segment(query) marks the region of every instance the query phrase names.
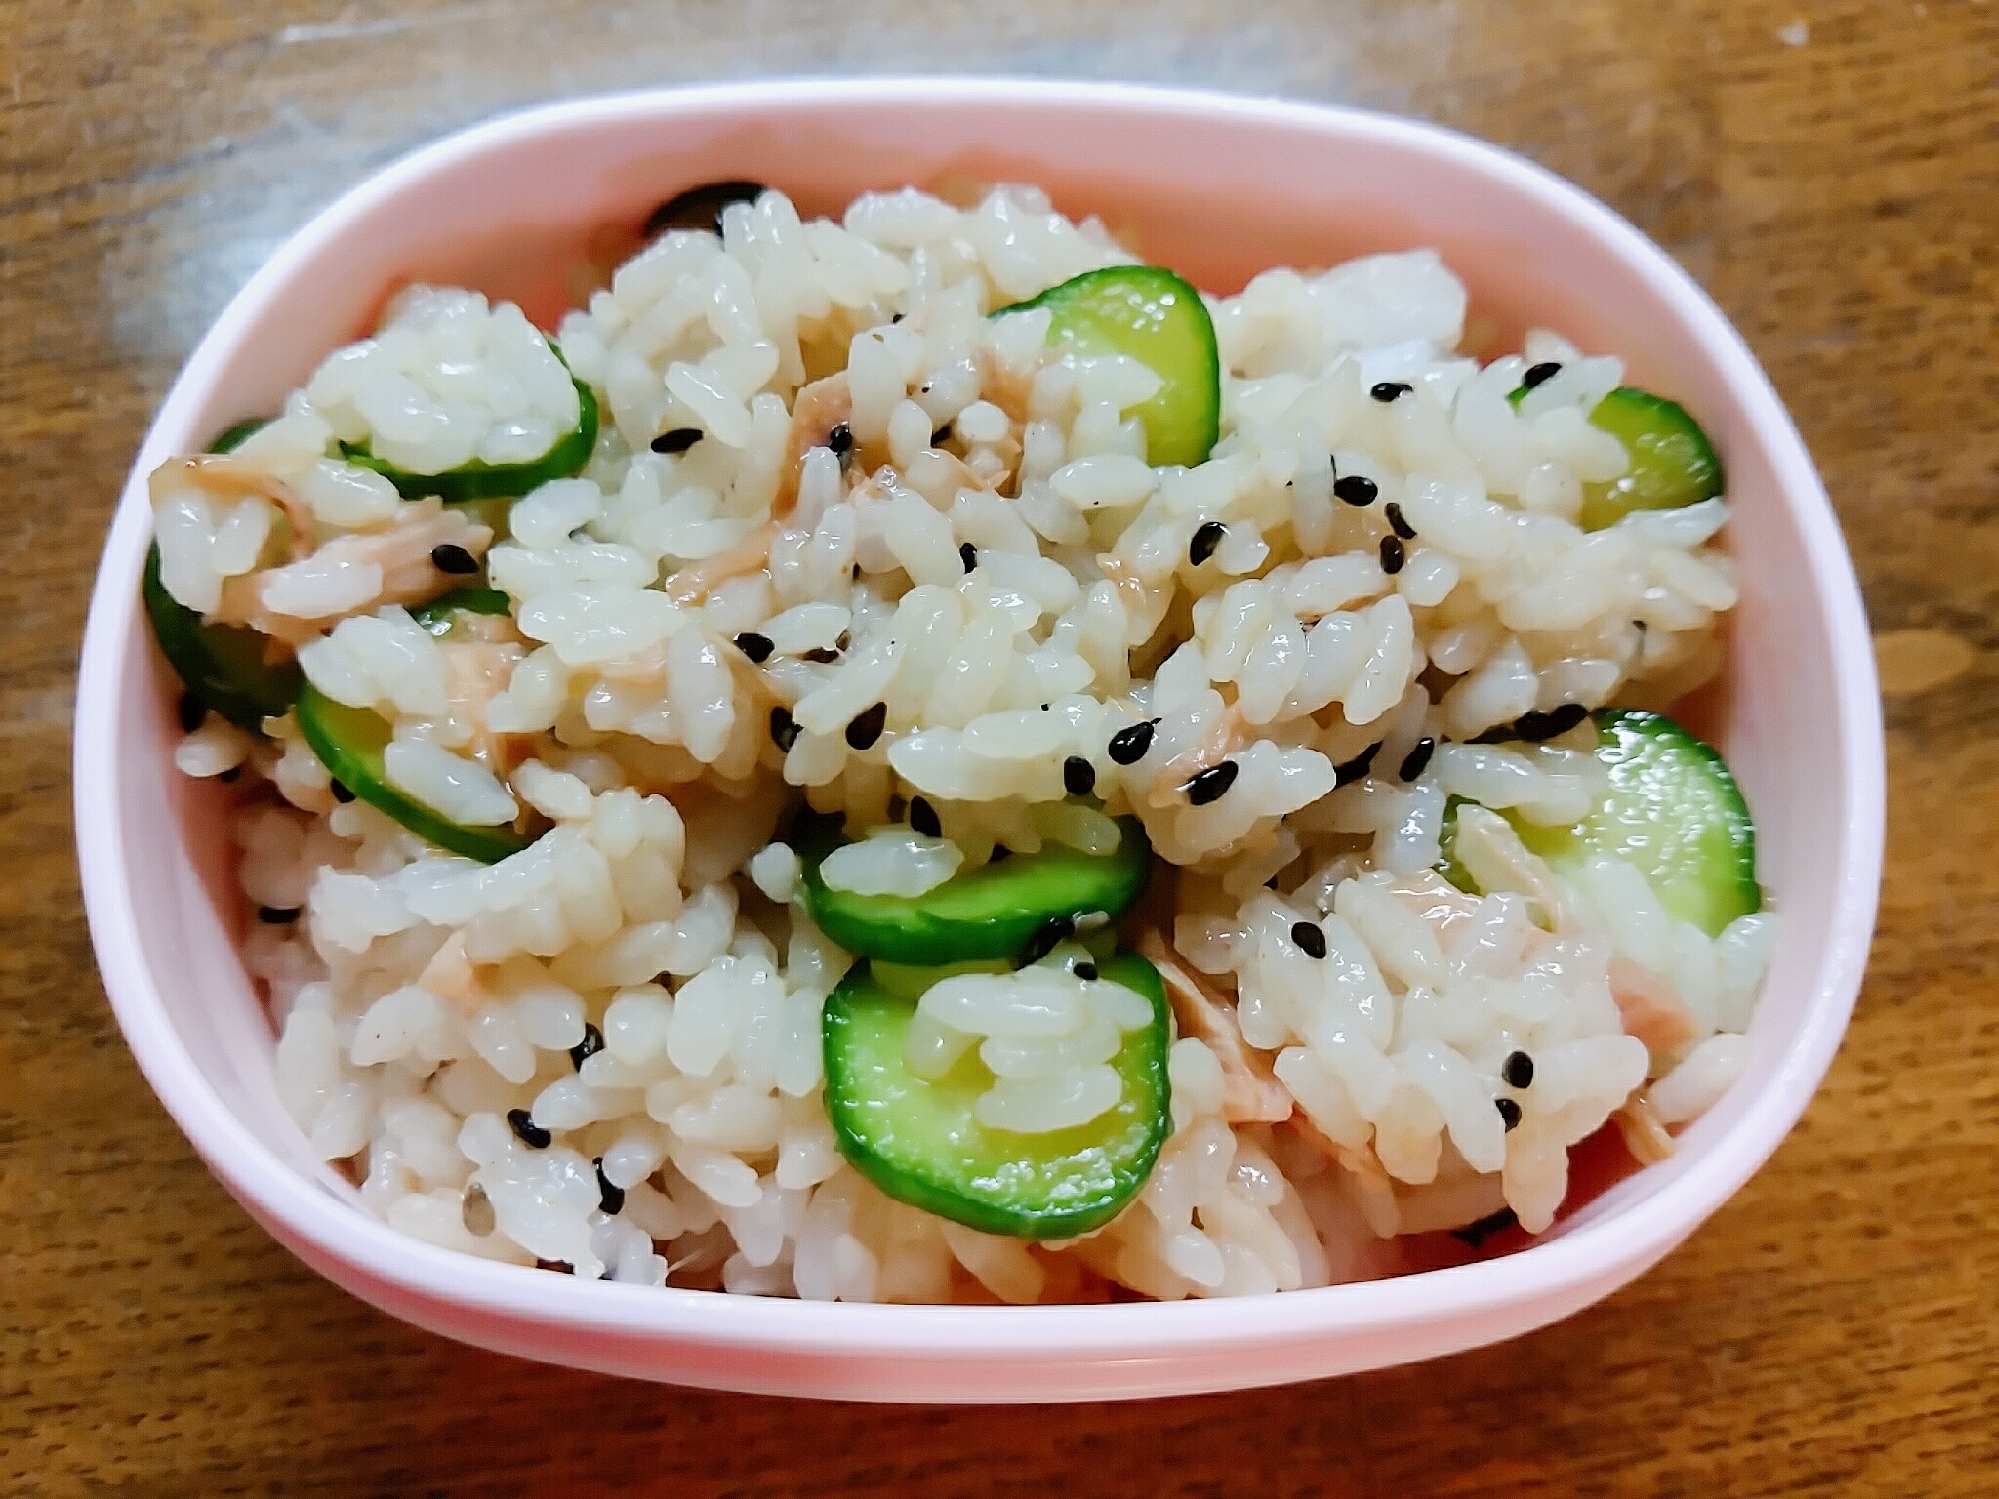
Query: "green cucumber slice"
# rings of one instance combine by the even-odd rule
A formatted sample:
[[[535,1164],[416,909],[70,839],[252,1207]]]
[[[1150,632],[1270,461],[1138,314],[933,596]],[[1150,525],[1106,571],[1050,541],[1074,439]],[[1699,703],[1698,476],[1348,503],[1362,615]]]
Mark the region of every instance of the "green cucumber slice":
[[[1679,508],[1701,502],[1722,492],[1724,479],[1721,461],[1703,429],[1681,405],[1635,387],[1617,386],[1590,412],[1589,423],[1617,438],[1630,456],[1630,470],[1614,481],[1586,484],[1578,523],[1586,532],[1607,528],[1634,510]],[[1516,409],[1531,387],[1524,384],[1509,392],[1508,400]]]
[[[801,824],[795,843],[803,864],[803,902],[818,928],[849,953],[903,965],[930,966],[1016,956],[1052,920],[1102,912],[1113,922],[1138,900],[1151,871],[1151,845],[1136,818],[1117,818],[1122,835],[1116,852],[1099,857],[1050,841],[1034,854],[1020,854],[958,875],[920,896],[863,895],[830,889],[820,877],[820,862],[845,841],[838,818],[813,818]]]
[[[1083,1126],[1036,1136],[986,1128],[974,1115],[974,1104],[993,1080],[973,1049],[942,1079],[928,1082],[909,1071],[904,1050],[915,1003],[886,992],[865,963],[850,972],[828,1000],[823,1013],[828,1112],[841,1154],[889,1196],[983,1232],[1027,1239],[1063,1239],[1089,1232],[1113,1219],[1144,1186],[1171,1126],[1167,1057],[1171,1041],[1170,1012],[1162,981],[1150,962],[1127,952],[1100,964],[1099,976],[1144,997],[1152,1006],[1153,1022],[1127,1034],[1113,1063],[1124,1085],[1116,1107]]]
[[[1605,396],[1589,415],[1590,423],[1618,438],[1630,455],[1631,467],[1625,475],[1607,483],[1586,483],[1579,523],[1585,531],[1607,528],[1634,510],[1678,508],[1700,502],[1723,492],[1723,465],[1704,431],[1685,409],[1674,402],[1633,387],[1618,387]]]
[[[167,592],[160,578],[160,553],[156,543],[149,548],[142,577],[142,599],[153,633],[168,661],[196,701],[247,731],[260,732],[264,717],[281,715],[292,706],[304,678],[294,657],[275,662],[266,661],[267,637],[248,627],[204,623],[200,615],[182,605]]]
[[[512,600],[504,591],[480,587],[465,587],[443,594],[411,611],[413,620],[432,635],[441,638],[450,634],[453,628],[453,616],[460,612],[491,616],[506,616],[510,614]]]
[[[1755,827],[1736,781],[1719,753],[1666,715],[1636,710],[1603,709],[1592,715],[1601,735],[1595,755],[1608,771],[1609,787],[1598,807],[1574,826],[1554,828],[1527,823],[1511,811],[1502,812],[1528,847],[1559,874],[1573,870],[1591,855],[1610,855],[1627,861],[1643,873],[1669,913],[1715,937],[1734,919],[1761,910],[1762,892],[1755,875]],[[1461,888],[1476,890],[1454,853],[1455,803],[1447,808],[1442,873]]]
[[[1049,338],[1083,355],[1125,355],[1143,363],[1162,379],[1160,391],[1134,409],[1146,430],[1148,462],[1154,465],[1197,465],[1205,460],[1220,434],[1221,368],[1214,327],[1197,290],[1172,271],[1153,266],[1119,265],[1086,272],[1000,312],[1047,307],[1053,314]]]
[[[509,827],[472,828],[453,823],[433,809],[391,786],[386,777],[383,755],[393,733],[390,723],[374,711],[336,703],[308,683],[300,691],[296,706],[297,721],[308,746],[342,785],[413,833],[446,850],[486,864],[493,864],[529,846],[534,837]]]
[[[571,378],[579,397],[579,426],[560,436],[544,456],[528,462],[496,465],[475,459],[459,467],[430,475],[403,470],[373,456],[366,443],[340,445],[347,462],[386,476],[405,500],[436,496],[449,505],[524,495],[550,480],[575,476],[587,465],[595,445],[600,420],[597,400],[585,382]]]
[[[208,452],[219,454],[231,453],[274,418],[252,418],[232,425],[217,435],[209,446]]]
[[[156,640],[190,695],[199,703],[247,731],[260,732],[264,717],[281,715],[291,707],[303,678],[295,659],[267,662],[265,636],[247,627],[211,624],[173,598],[163,586],[159,547],[155,542],[149,549],[142,575],[142,602]],[[228,454],[269,421],[266,417],[233,424],[213,439],[208,451]]]

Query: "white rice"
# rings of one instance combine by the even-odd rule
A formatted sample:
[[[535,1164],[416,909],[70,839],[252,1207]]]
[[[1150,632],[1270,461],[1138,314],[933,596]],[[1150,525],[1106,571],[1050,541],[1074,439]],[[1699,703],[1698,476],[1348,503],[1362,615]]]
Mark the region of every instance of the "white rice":
[[[491,868],[445,854],[335,790],[287,716],[261,742],[211,718],[176,753],[189,775],[251,769],[234,825],[246,898],[280,919],[253,926],[244,961],[270,996],[280,1093],[317,1152],[350,1165],[366,1207],[406,1233],[468,1253],[626,1281],[847,1300],[1048,1300],[1253,1293],[1395,1273],[1398,1239],[1511,1213],[1529,1233],[1547,1229],[1568,1192],[1568,1150],[1620,1113],[1677,1126],[1712,1106],[1739,1073],[1773,920],[1746,916],[1715,938],[1670,917],[1636,868],[1603,858],[1558,878],[1494,816],[1463,813],[1456,852],[1488,894],[1468,897],[1432,874],[1450,796],[1550,826],[1575,821],[1602,790],[1588,726],[1541,746],[1464,743],[1533,709],[1669,705],[1720,668],[1718,618],[1736,599],[1723,499],[1580,531],[1582,486],[1623,472],[1624,450],[1583,418],[1623,371],[1543,330],[1485,366],[1459,353],[1466,293],[1433,252],[1375,256],[1321,273],[1274,269],[1211,306],[1225,366],[1222,440],[1198,468],[1151,467],[1133,410],[1159,383],[1142,365],[1051,350],[1046,313],[986,314],[1126,254],[1094,220],[1071,224],[1034,188],[1002,187],[967,209],[909,190],[858,198],[840,222],[803,223],[779,192],[726,210],[721,235],[672,232],[639,254],[558,329],[564,364],[517,310],[460,290],[409,289],[374,338],[335,353],[236,456],[249,491],[167,469],[154,487],[165,586],[186,606],[277,632],[322,693],[391,718],[390,780],[461,824],[494,827],[530,808],[551,830]],[[1169,1057],[1174,1131],[1138,1200],[1107,1228],[1063,1246],[995,1239],[888,1199],[840,1158],[822,1100],[820,1008],[851,962],[806,919],[780,818],[801,800],[873,833],[825,861],[832,887],[916,895],[1006,849],[1114,847],[1116,814],[1136,815],[1177,875],[1165,944],[1240,1026],[1239,1043],[1182,1025]],[[995,1078],[978,1116],[1024,1137],[1094,1119],[1119,1100],[1118,1037],[1146,1020],[1124,989],[1071,977],[1059,953],[1024,977],[961,976],[923,995],[910,1045],[920,1074],[975,1046]],[[400,500],[385,479],[342,460],[341,441],[415,471],[534,460],[578,420],[570,372],[594,389],[605,418],[589,468],[516,501],[497,541],[481,521]],[[437,640],[410,620],[439,540],[480,555],[514,611]],[[1180,786],[1224,754],[1240,767],[1227,795],[1195,807]],[[1088,760],[1105,813],[1065,802],[1064,759]],[[1389,501],[1416,535],[1393,576],[1382,565]],[[1157,721],[1135,764],[1111,758],[1113,733]],[[1362,509],[1334,495],[1335,476],[1367,476],[1381,499]],[[1540,361],[1564,366],[1513,409],[1505,395]],[[920,792],[940,836],[913,834],[900,809]],[[884,730],[856,749],[847,726],[880,703]],[[1438,746],[1413,781],[1397,771],[1421,740]],[[788,751],[772,742],[774,704],[798,725]],[[1189,543],[1206,523],[1226,529],[1199,565]],[[680,427],[701,437],[674,455],[648,445]],[[1515,1052],[1533,1057],[1531,1087],[1503,1080]],[[858,446],[845,465],[826,444],[840,421]],[[1325,937],[1317,960],[1291,934],[1305,921]],[[758,666],[733,642],[746,631],[769,642]],[[1383,379],[1413,387],[1392,404],[1368,397]]]

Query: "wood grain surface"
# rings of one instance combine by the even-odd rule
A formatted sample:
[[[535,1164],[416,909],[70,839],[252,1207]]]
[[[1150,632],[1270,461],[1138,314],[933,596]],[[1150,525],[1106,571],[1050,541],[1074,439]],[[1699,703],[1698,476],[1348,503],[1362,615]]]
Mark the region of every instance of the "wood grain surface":
[[[1423,1495],[1534,1493],[1967,1495],[1999,1493],[1999,947],[1992,924],[1999,843],[1999,311],[1999,7],[1977,0],[1632,0],[1263,0],[1253,3],[689,0],[580,6],[537,0],[264,0],[6,0],[0,6],[0,710],[0,1493],[421,1493]],[[77,892],[66,773],[73,676],[90,578],[111,505],[147,419],[197,335],[265,255],[330,196],[412,144],[506,106],[585,91],[752,74],[949,69],[1158,79],[1351,102],[1426,116],[1518,148],[1598,193],[1666,245],[1718,297],[1769,369],[1818,458],[1859,560],[1887,683],[1892,799],[1886,889],[1871,973],[1846,1045],[1805,1122],[1755,1181],[1662,1267],[1592,1311],[1517,1342],[1420,1367],[1264,1393],[1069,1409],[925,1410],[801,1404],[684,1392],[545,1369],[452,1345],[386,1319],[318,1280],[257,1230],[209,1177],[140,1080],[101,997]]]

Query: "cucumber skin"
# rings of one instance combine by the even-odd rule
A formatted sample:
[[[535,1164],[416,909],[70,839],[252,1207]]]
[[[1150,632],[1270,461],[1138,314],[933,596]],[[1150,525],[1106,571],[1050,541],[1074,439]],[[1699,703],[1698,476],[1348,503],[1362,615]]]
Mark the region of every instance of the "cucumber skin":
[[[1585,532],[1606,529],[1634,510],[1678,508],[1697,503],[1723,492],[1724,474],[1722,463],[1703,428],[1682,405],[1637,387],[1619,386],[1602,398],[1589,414],[1588,422],[1620,440],[1630,458],[1631,470],[1615,481],[1586,483],[1577,523]],[[1523,384],[1508,393],[1509,404],[1517,408],[1530,389]]]
[[[848,1066],[850,1048],[857,1051],[872,1039],[892,1045],[899,1062],[901,1026],[882,1036],[883,1019],[913,1014],[913,1003],[891,998],[874,982],[866,962],[857,965],[834,991],[823,1012],[827,1107],[839,1151],[856,1169],[894,1199],[985,1233],[1032,1240],[1067,1239],[1093,1230],[1115,1218],[1146,1184],[1171,1127],[1168,1057],[1172,1037],[1170,1009],[1158,971],[1137,954],[1121,953],[1100,965],[1100,976],[1143,995],[1153,1005],[1153,1023],[1127,1035],[1115,1063],[1125,1086],[1115,1113],[1128,1147],[1121,1153],[1101,1141],[1103,1120],[1044,1136],[1019,1136],[987,1130],[968,1114],[973,1095],[966,1090],[962,1133],[953,1137],[987,1144],[988,1162],[964,1165],[964,1179],[949,1183],[920,1170],[925,1141],[912,1151],[896,1149],[899,1132],[869,1127],[894,1117],[895,1098],[863,1097]],[[1057,1141],[1055,1159],[1023,1162],[1021,1154],[994,1148],[1012,1140],[1043,1147]],[[1057,1194],[1057,1200],[1038,1204],[1020,1200],[1037,1188]],[[1090,1175],[1080,1187],[1060,1172],[1065,1163]],[[902,1074],[911,1088],[939,1087]],[[966,1187],[986,1189],[986,1197],[967,1196]]]
[[[453,612],[462,612],[491,616],[505,616],[511,613],[510,596],[499,590],[474,586],[460,588],[444,593],[411,611],[413,620],[434,636],[441,638],[451,633]]]
[[[834,818],[804,822],[794,835],[802,866],[804,901],[816,926],[837,944],[854,955],[927,968],[969,960],[1013,958],[1051,917],[1104,910],[1114,922],[1138,899],[1151,872],[1151,845],[1136,818],[1116,819],[1122,835],[1117,852],[1100,858],[1050,843],[1034,855],[1023,855],[958,876],[920,897],[863,896],[829,890],[819,875],[820,861],[845,840]],[[1052,903],[1032,900],[1032,890],[1012,891],[1010,887],[1066,877],[1075,898]]]
[[[212,625],[173,598],[163,585],[158,542],[150,545],[142,574],[141,599],[158,645],[189,694],[205,707],[251,733],[261,733],[264,717],[281,715],[291,708],[304,677],[295,659],[269,665],[263,661],[264,637],[245,626]],[[269,418],[256,418],[233,424],[214,438],[207,451],[228,454],[268,423]]]
[[[161,582],[159,549],[156,543],[149,549],[142,576],[142,600],[155,638],[167,660],[188,691],[201,705],[251,733],[261,733],[263,718],[285,714],[297,696],[303,676],[295,658],[273,665],[263,663],[264,637],[247,627],[209,624],[169,595]]]
[[[1579,523],[1585,531],[1604,529],[1635,510],[1681,508],[1721,494],[1724,482],[1722,464],[1703,428],[1677,403],[1634,387],[1620,386],[1604,398],[1590,413],[1589,423],[1619,439],[1631,457],[1631,471],[1615,481],[1586,484]]]
[[[333,776],[357,796],[411,832],[444,849],[490,866],[527,847],[534,839],[509,828],[469,828],[452,823],[434,810],[395,790],[387,783],[381,754],[392,734],[389,723],[371,710],[352,708],[325,697],[308,683],[302,688],[297,704],[297,722],[308,745]]]
[[[597,400],[585,382],[571,378],[579,397],[579,426],[561,436],[542,457],[525,463],[492,465],[476,459],[460,467],[434,474],[420,474],[402,470],[372,455],[365,444],[340,444],[344,461],[377,473],[390,480],[402,498],[409,500],[435,496],[447,504],[459,504],[482,500],[519,497],[552,480],[574,476],[586,466],[595,445],[600,419]]]
[[[1147,430],[1147,461],[1155,466],[1174,465],[1195,466],[1205,461],[1220,434],[1221,362],[1212,320],[1197,289],[1169,269],[1154,266],[1116,265],[1080,274],[1027,300],[998,309],[993,315],[1047,307],[1054,315],[1049,340],[1073,343],[1082,353],[1117,352],[1146,362],[1162,380],[1162,390],[1133,409]],[[1091,339],[1083,324],[1098,330],[1113,322],[1119,300],[1130,309],[1133,290],[1148,298],[1170,293],[1176,307],[1188,309],[1183,325],[1193,334],[1204,369],[1184,372],[1159,369],[1113,337]],[[1144,331],[1120,322],[1116,330],[1144,336]],[[1176,409],[1199,396],[1199,410]],[[1065,325],[1064,312],[1080,314]]]
[[[1590,816],[1566,828],[1553,828],[1526,823],[1509,810],[1501,812],[1527,846],[1559,874],[1597,852],[1623,858],[1641,869],[1671,916],[1691,923],[1713,938],[1735,919],[1761,910],[1762,892],[1755,875],[1755,828],[1739,788],[1720,754],[1666,715],[1638,710],[1602,709],[1591,715],[1601,737],[1596,756],[1609,772],[1612,789]],[[1684,807],[1690,788],[1699,788],[1710,812],[1686,839],[1672,825],[1644,815],[1647,809]],[[1479,893],[1453,853],[1456,798],[1447,807],[1440,873],[1463,890]],[[1643,782],[1664,772],[1674,783],[1669,794],[1648,795]],[[1662,839],[1673,849],[1672,868],[1661,872],[1659,858],[1646,855],[1659,849]],[[1698,872],[1686,873],[1688,841],[1696,845],[1691,859]]]
[[[1670,914],[1716,937],[1734,918],[1761,910],[1762,892],[1755,875],[1755,829],[1739,788],[1720,753],[1666,715],[1638,710],[1602,709],[1591,715],[1603,738],[1596,755],[1609,771],[1612,789],[1592,814],[1567,830],[1516,824],[1526,846],[1556,867],[1602,852],[1627,859],[1643,870]],[[1708,815],[1692,828],[1644,813],[1657,809],[1678,812],[1692,793],[1708,803]],[[1656,853],[1664,842],[1674,867],[1661,873]],[[1651,795],[1646,784],[1664,776],[1669,792]]]

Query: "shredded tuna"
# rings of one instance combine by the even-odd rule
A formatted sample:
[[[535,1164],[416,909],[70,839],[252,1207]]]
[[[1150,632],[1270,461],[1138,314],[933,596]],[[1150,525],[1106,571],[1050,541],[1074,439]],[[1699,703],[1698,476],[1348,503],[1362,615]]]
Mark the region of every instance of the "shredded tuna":
[[[1543,860],[1528,850],[1513,827],[1501,816],[1485,808],[1467,803],[1459,808],[1457,826],[1457,855],[1484,888],[1511,891],[1526,896],[1541,908],[1550,929],[1560,933],[1574,926],[1576,920],[1560,885]]]
[[[1669,1158],[1676,1152],[1676,1142],[1654,1110],[1647,1093],[1641,1089],[1610,1116],[1617,1125],[1627,1150],[1642,1165],[1650,1165]]]
[[[1398,877],[1388,888],[1388,893],[1429,925],[1440,944],[1448,944],[1452,932],[1460,925],[1476,919],[1480,903],[1478,898],[1460,890],[1432,869]]]
[[[417,986],[440,998],[454,1002],[467,1015],[474,1013],[488,998],[478,980],[475,968],[467,955],[465,932],[455,930],[434,953],[417,979]]]
[[[768,564],[770,547],[779,533],[779,523],[770,520],[732,548],[676,571],[665,583],[664,590],[675,603],[686,606],[700,602],[706,595],[725,581],[761,570]]]
[[[493,697],[508,686],[514,665],[524,653],[519,646],[483,641],[447,641],[442,644],[452,716],[472,725],[473,737],[463,751],[503,777],[512,766],[504,739],[487,728],[487,707]]]
[[[1298,1138],[1333,1161],[1349,1175],[1363,1216],[1374,1234],[1388,1240],[1402,1231],[1402,1210],[1392,1179],[1371,1150],[1354,1151],[1331,1139],[1300,1110],[1284,1126],[1295,1132]]]
[[[263,470],[230,454],[202,454],[169,459],[153,471],[148,480],[149,497],[156,508],[171,499],[177,487],[196,488],[206,498],[227,504],[247,498],[261,498],[276,507],[286,518],[288,555],[294,562],[312,554],[317,542],[316,520],[309,506],[289,486]]]
[[[1699,1039],[1706,1033],[1695,1014],[1669,983],[1649,969],[1621,955],[1612,958],[1608,967],[1609,987],[1627,1033],[1642,1041],[1655,1056],[1665,1054]]]
[[[390,604],[408,605],[423,602],[439,593],[439,579],[430,554],[437,545],[458,545],[477,557],[484,555],[494,533],[434,498],[400,505],[395,520],[383,531],[341,534],[300,561],[226,580],[215,622],[246,625],[294,646],[332,628],[340,620]],[[325,566],[336,561],[373,565],[380,568],[382,581],[372,598],[323,616],[304,618],[279,613],[267,606],[267,590],[273,582],[283,583],[294,569]]]
[[[1145,804],[1156,809],[1178,804],[1182,798],[1182,788],[1189,778],[1205,767],[1211,768],[1247,746],[1249,740],[1236,706],[1230,703],[1216,719],[1207,736],[1199,743],[1184,750],[1161,766],[1144,793]]]
[[[1223,1116],[1232,1123],[1281,1121],[1293,1115],[1293,1102],[1289,1093],[1273,1074],[1267,1061],[1245,1044],[1236,1022],[1234,1004],[1184,965],[1156,929],[1148,929],[1139,941],[1139,950],[1159,971],[1169,993],[1180,1035],[1197,1038],[1216,1056],[1225,1081]]]

